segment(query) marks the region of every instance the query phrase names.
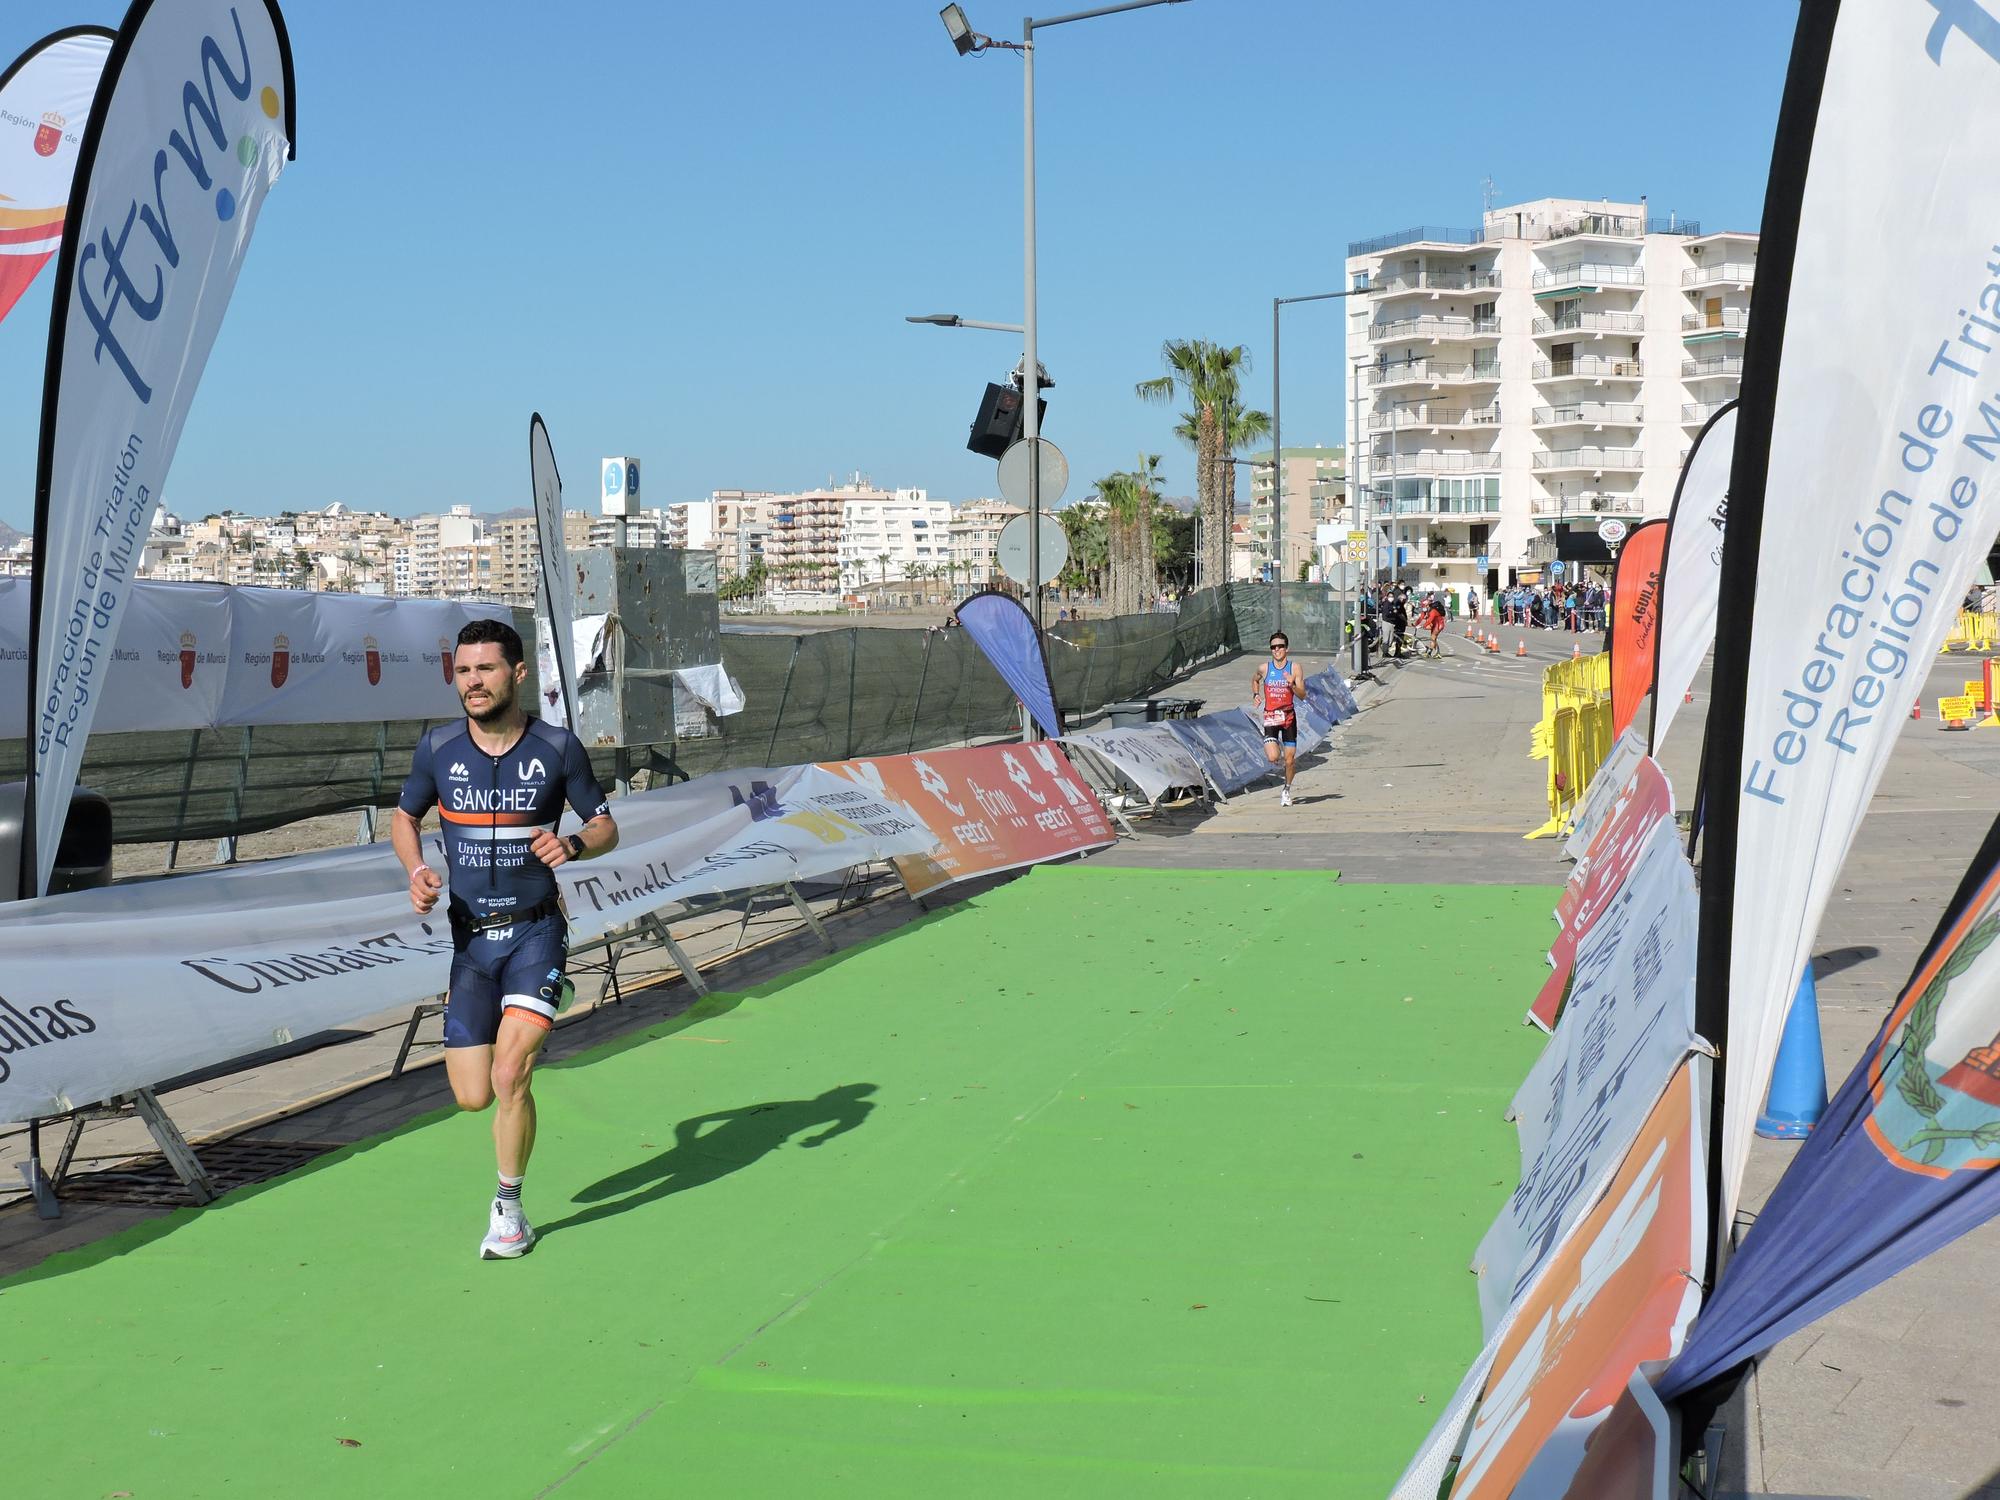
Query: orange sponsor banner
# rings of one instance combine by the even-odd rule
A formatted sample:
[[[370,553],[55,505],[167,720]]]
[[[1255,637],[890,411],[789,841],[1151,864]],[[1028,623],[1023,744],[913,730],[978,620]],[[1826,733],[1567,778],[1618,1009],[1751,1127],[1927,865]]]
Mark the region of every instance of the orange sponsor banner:
[[[1706,1058],[1686,1059],[1653,1110],[1605,1194],[1536,1281],[1503,1334],[1451,1488],[1451,1500],[1502,1500],[1519,1493],[1583,1500],[1617,1494],[1651,1495],[1657,1457],[1646,1437],[1645,1403],[1633,1410],[1635,1371],[1676,1354],[1699,1302],[1706,1239],[1705,1153],[1697,1146],[1707,1100]],[[1606,1475],[1607,1467],[1640,1469],[1629,1489]],[[1517,1489],[1532,1470],[1535,1485]],[[1577,1487],[1585,1473],[1594,1489]]]
[[[903,803],[920,817],[939,842],[930,854],[898,857],[894,863],[910,895],[916,896],[945,885],[1112,845],[1117,837],[1096,798],[1055,741],[1019,745],[994,745],[831,763],[827,766]]]
[[[1660,589],[1668,527],[1664,520],[1651,520],[1631,530],[1618,552],[1613,579],[1607,648],[1610,652],[1614,733],[1622,733],[1632,722],[1639,706],[1653,686],[1657,649]]]

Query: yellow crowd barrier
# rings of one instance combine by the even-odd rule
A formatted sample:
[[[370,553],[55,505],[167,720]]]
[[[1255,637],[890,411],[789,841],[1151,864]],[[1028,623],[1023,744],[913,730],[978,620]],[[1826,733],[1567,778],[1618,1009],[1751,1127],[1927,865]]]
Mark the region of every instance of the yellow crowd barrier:
[[[2000,614],[1960,611],[1955,624],[1941,646],[1941,654],[1960,651],[1979,653],[1993,653],[2000,638]]]
[[[1546,760],[1549,820],[1526,837],[1537,838],[1560,832],[1581,800],[1592,777],[1608,754],[1614,737],[1610,682],[1610,656],[1603,653],[1552,664],[1542,675],[1543,715],[1531,732],[1531,759]]]

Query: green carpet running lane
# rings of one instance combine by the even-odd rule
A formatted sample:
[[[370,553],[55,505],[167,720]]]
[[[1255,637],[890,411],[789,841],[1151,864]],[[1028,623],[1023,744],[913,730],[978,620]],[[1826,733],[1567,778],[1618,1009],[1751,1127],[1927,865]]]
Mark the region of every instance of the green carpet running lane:
[[[108,1496],[624,1497],[629,1496],[1370,1496],[1385,1492],[1476,1351],[1479,1323],[1468,1257],[1517,1176],[1516,1133],[1500,1116],[1538,1046],[1519,1019],[1542,974],[1548,888],[1348,886],[1325,874],[1161,873],[1047,869],[776,982],[541,1072],[539,1141],[523,1200],[544,1238],[521,1262],[478,1262],[493,1171],[488,1122],[443,1112],[205,1210],[183,1212],[0,1284],[0,1400],[15,1418],[0,1491],[29,1500]]]

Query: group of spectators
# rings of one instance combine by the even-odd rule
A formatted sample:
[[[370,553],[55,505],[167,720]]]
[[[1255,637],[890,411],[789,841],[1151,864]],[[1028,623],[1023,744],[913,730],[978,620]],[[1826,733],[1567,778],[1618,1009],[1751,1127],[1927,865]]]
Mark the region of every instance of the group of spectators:
[[[1573,633],[1604,630],[1609,602],[1607,587],[1594,581],[1568,585],[1560,582],[1545,586],[1514,586],[1497,591],[1494,600],[1495,614],[1502,623],[1532,628],[1565,629]]]

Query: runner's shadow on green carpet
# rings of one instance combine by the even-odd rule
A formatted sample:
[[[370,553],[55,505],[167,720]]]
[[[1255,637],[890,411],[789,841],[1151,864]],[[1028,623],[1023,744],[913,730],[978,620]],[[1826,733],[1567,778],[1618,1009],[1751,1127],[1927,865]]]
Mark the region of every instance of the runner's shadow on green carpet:
[[[649,1158],[592,1183],[574,1195],[572,1202],[595,1205],[536,1228],[538,1239],[653,1204],[673,1194],[698,1188],[758,1162],[803,1133],[797,1145],[813,1149],[862,1125],[876,1106],[867,1097],[878,1089],[875,1083],[857,1083],[830,1088],[814,1098],[772,1101],[690,1117],[676,1125],[674,1145]]]

